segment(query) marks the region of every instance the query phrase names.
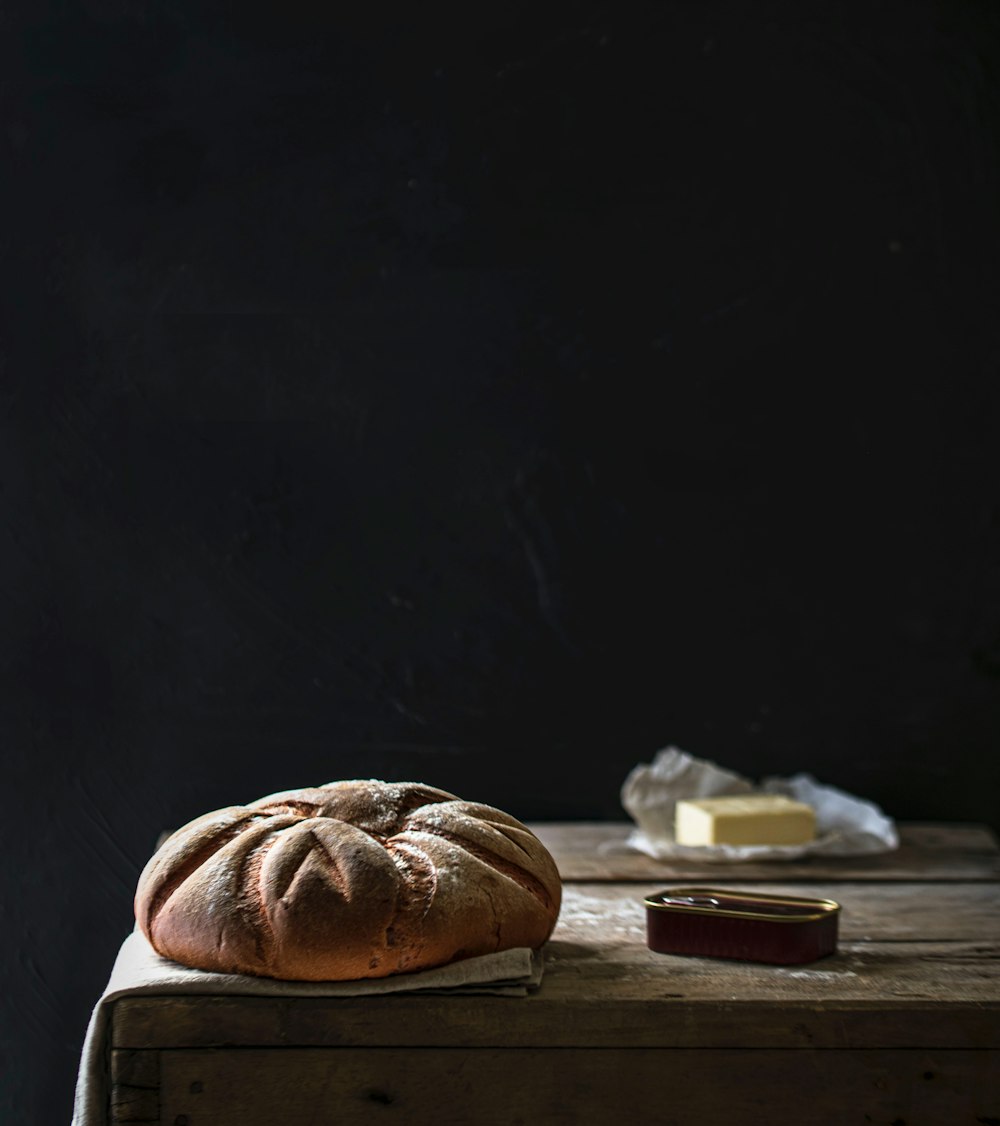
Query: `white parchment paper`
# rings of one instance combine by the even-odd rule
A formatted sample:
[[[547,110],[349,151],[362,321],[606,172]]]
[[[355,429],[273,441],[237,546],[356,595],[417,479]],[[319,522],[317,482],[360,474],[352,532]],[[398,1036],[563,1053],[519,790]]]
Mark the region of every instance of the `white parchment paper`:
[[[736,773],[672,746],[659,751],[651,764],[638,764],[627,776],[621,790],[621,803],[636,824],[627,841],[628,846],[658,859],[679,858],[713,861],[769,860],[793,859],[809,855],[858,855],[892,851],[899,843],[895,823],[876,804],[815,780],[808,772],[786,778],[767,777],[756,783]],[[813,841],[801,845],[761,846],[709,845],[696,847],[679,845],[674,838],[674,810],[678,800],[753,793],[780,793],[813,806],[817,816],[817,835]]]

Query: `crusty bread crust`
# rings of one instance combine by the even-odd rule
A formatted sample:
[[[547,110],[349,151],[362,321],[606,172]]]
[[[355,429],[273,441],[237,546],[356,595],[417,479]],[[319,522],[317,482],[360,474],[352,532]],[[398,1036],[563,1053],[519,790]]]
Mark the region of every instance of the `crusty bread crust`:
[[[251,803],[205,814],[173,833],[150,859],[140,877],[135,898],[136,922],[158,954],[200,970],[309,981],[375,978],[420,970],[513,947],[539,948],[553,932],[561,902],[561,882],[556,865],[543,845],[524,825],[506,813],[421,784],[355,780],[274,794]]]

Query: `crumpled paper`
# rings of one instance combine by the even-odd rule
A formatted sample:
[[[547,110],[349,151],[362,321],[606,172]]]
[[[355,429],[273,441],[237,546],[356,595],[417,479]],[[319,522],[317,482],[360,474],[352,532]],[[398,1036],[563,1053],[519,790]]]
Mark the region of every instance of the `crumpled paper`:
[[[895,823],[875,804],[828,785],[822,785],[806,772],[787,778],[767,777],[756,784],[738,774],[672,746],[659,751],[651,764],[638,764],[627,776],[621,788],[621,803],[636,825],[625,844],[658,859],[686,859],[710,861],[788,860],[811,855],[862,855],[890,851],[898,847],[899,841]],[[782,794],[814,807],[817,823],[815,840],[800,845],[730,845],[682,846],[674,838],[674,809],[679,800],[742,794],[755,792]]]

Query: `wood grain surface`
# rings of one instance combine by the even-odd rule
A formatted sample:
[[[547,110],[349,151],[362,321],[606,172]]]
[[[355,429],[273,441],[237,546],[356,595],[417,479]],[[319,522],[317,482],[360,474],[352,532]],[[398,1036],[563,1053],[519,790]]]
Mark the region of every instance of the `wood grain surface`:
[[[837,953],[812,964],[788,967],[655,954],[645,946],[643,895],[666,882],[618,878],[620,855],[600,848],[621,829],[583,824],[535,827],[571,873],[596,872],[599,878],[566,880],[560,921],[548,945],[542,986],[524,998],[404,995],[333,999],[217,996],[133,997],[117,1001],[113,1013],[111,1122],[116,1126],[244,1126],[348,1124],[406,1120],[410,1126],[477,1123],[612,1123],[650,1120],[680,1126],[867,1123],[983,1126],[994,1121],[1000,1093],[1000,880],[992,878],[997,849],[989,834],[976,827],[908,826],[905,847],[893,856],[892,877],[856,876],[856,863],[843,864],[851,878],[837,879],[828,861],[816,880],[794,875],[797,866],[771,865],[755,890],[833,898],[842,905]],[[962,869],[966,879],[942,877]]]
[[[643,897],[661,885],[609,879],[565,883],[560,921],[547,948],[542,988],[515,1005],[498,998],[406,997],[292,1001],[253,997],[126,998],[115,1006],[114,1045],[119,1048],[297,1045],[586,1046],[590,1047],[727,1045],[732,1046],[1000,1046],[1000,882],[986,878],[996,859],[988,833],[974,827],[918,827],[907,834],[916,844],[895,857],[896,880],[778,880],[790,867],[770,865],[767,881],[753,882],[755,890],[832,898],[841,904],[839,947],[835,954],[811,965],[786,967],[652,953],[646,946]],[[586,825],[532,826],[572,870],[582,870],[581,857],[600,872],[616,874],[619,857],[603,854],[594,844],[613,837],[614,829]],[[970,879],[919,881],[921,873],[936,875],[964,851]]]
[[[404,1121],[411,1126],[439,1126],[440,1122],[508,1126],[514,1123],[654,1123],[707,1126],[756,1126],[777,1121],[820,1126],[850,1121],[921,1126],[981,1126],[995,1108],[994,1054],[981,1051],[797,1051],[793,1065],[783,1051],[688,1050],[669,1054],[650,1050],[487,1051],[457,1048],[446,1051],[413,1048],[370,1051],[347,1048],[328,1051],[289,1049],[164,1053],[164,1094],[160,1122],[222,1126],[359,1126]]]
[[[899,825],[900,847],[892,852],[856,857],[810,857],[803,860],[729,863],[688,860],[658,860],[627,846],[627,839],[634,826],[631,822],[575,823],[532,823],[532,827],[554,857],[564,881],[610,880],[647,882],[686,880],[709,882],[724,879],[728,881],[768,880],[979,881],[1000,879],[1000,852],[995,835],[987,826],[909,823]]]

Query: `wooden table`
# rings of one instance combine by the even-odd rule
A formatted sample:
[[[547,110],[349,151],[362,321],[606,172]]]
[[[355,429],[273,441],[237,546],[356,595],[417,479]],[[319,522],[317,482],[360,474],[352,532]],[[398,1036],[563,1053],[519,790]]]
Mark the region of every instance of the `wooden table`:
[[[191,1126],[292,1126],[392,1122],[421,1124],[646,1123],[747,1126],[858,1123],[891,1126],[1000,1126],[1000,848],[985,827],[905,825],[897,853],[850,860],[724,866],[662,863],[621,848],[629,826],[616,824],[533,824],[554,855],[565,883],[563,912],[547,952],[543,985],[528,998],[413,996],[297,1000],[237,997],[140,997],[118,1000],[112,1013],[112,1122]],[[643,895],[681,882],[741,886],[836,899],[842,905],[839,952],[807,966],[780,967],[653,954],[645,946]]]

